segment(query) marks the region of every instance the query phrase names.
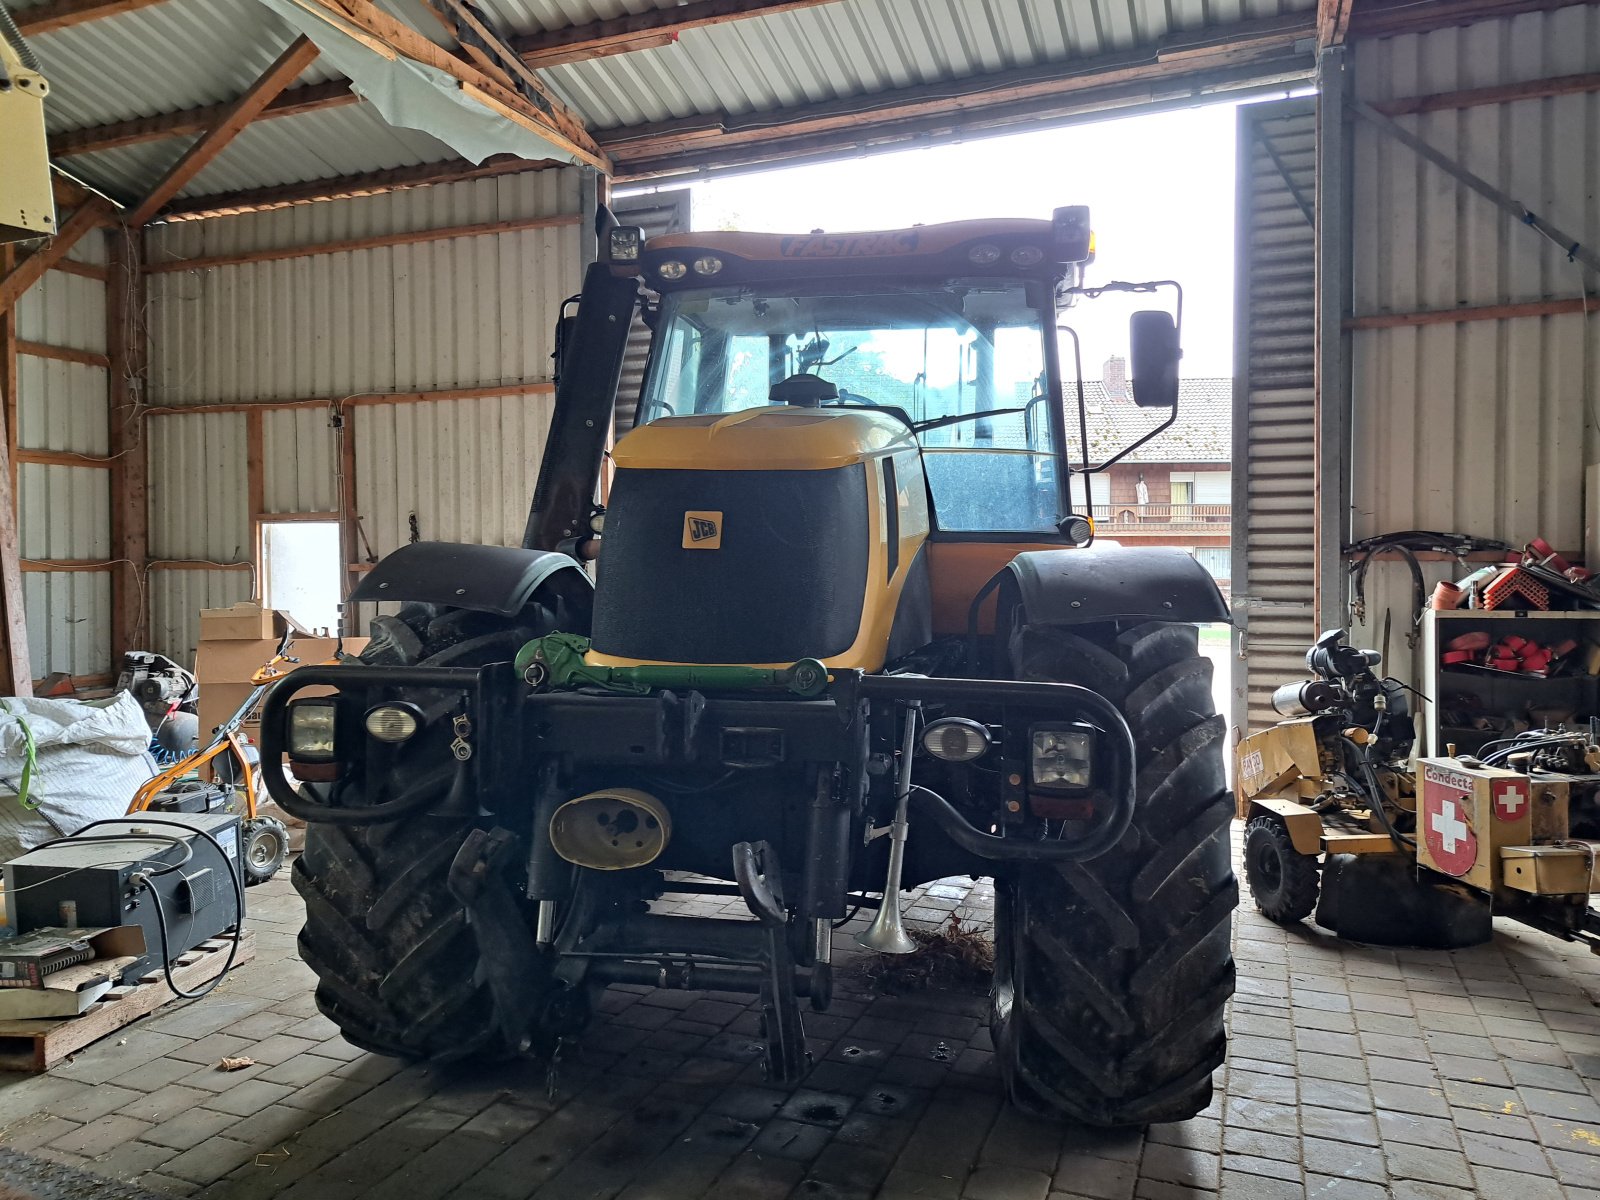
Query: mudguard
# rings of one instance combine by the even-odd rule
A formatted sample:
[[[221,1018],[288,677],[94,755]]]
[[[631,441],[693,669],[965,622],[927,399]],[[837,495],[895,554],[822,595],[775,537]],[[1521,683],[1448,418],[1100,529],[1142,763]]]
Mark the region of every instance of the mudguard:
[[[1186,551],[1173,547],[1132,547],[1092,545],[1084,548],[1025,552],[1018,554],[998,576],[1000,612],[1012,612],[1014,624],[1072,625],[1113,620],[1152,620],[1194,622],[1231,622],[1230,612],[1212,575]]]
[[[579,563],[568,555],[551,551],[440,542],[419,542],[404,546],[383,558],[352,592],[351,600],[363,602],[410,601],[444,605],[512,617],[521,611],[537,588],[553,582],[564,592],[570,589],[592,592],[594,583]]]

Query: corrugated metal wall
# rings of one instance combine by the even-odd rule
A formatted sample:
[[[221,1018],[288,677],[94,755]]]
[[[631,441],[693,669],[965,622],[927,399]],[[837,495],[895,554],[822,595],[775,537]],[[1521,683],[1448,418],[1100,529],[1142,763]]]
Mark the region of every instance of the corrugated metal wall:
[[[1353,335],[1353,536],[1416,528],[1454,530],[1520,542],[1539,534],[1562,550],[1583,550],[1583,465],[1596,459],[1600,317],[1575,314],[1357,331]],[[1357,316],[1581,297],[1584,279],[1564,253],[1379,130],[1359,120],[1354,123],[1352,174],[1353,308]],[[1595,185],[1595,147],[1600,144],[1600,96],[1586,92],[1397,117],[1400,124],[1589,245],[1600,243],[1600,189]],[[1371,102],[1600,72],[1600,8],[1584,5],[1354,45],[1351,52],[1355,97]],[[1404,567],[1388,560],[1372,569],[1367,586],[1368,614],[1355,636],[1377,646],[1387,619],[1394,666],[1406,668],[1411,585]],[[1463,573],[1453,564],[1425,564],[1429,582]]]
[[[150,275],[151,405],[161,407],[317,399],[326,405],[261,410],[262,506],[265,513],[337,513],[341,508],[340,435],[330,424],[335,404],[375,394],[549,381],[556,309],[580,288],[586,222],[571,220],[547,227]],[[344,409],[353,444],[360,530],[378,556],[408,541],[413,511],[422,537],[516,544],[520,537],[549,418],[549,393],[488,399],[356,404]],[[577,216],[583,206],[579,171],[554,170],[162,227],[149,232],[146,251],[152,265],[199,257],[230,255],[506,221]],[[161,415],[150,424],[151,557],[239,564],[254,556],[254,531],[248,502],[248,414],[237,411]],[[186,660],[193,654],[198,609],[250,595],[253,579],[247,571],[185,570],[155,572],[150,597],[158,650]]]
[[[1302,672],[1305,650],[1315,635],[1315,587],[1308,561],[1315,534],[1316,474],[1315,419],[1315,255],[1316,101],[1306,98],[1242,106],[1238,114],[1235,346],[1232,599],[1234,615],[1233,723],[1251,730],[1272,722],[1271,690]]]
[[[109,569],[81,569],[86,563],[105,563],[110,553],[110,471],[102,467],[22,463],[17,468],[20,554],[26,560],[65,560],[80,570],[28,570],[23,578],[31,670],[36,678],[64,671],[83,681],[112,674]],[[108,451],[108,373],[106,367],[19,353],[16,444],[20,450],[54,451],[103,457]],[[99,355],[106,351],[106,284],[98,279],[52,270],[20,299],[16,312],[16,336],[23,341]],[[92,234],[79,242],[71,257],[79,262],[106,262],[105,237]]]

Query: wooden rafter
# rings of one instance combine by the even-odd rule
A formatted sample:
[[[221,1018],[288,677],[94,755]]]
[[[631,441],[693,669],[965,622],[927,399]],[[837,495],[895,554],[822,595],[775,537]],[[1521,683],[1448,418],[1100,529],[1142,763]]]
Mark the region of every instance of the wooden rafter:
[[[48,33],[89,22],[140,10],[164,1],[162,0],[54,0],[54,2],[23,9],[14,13],[15,22],[25,36]]]
[[[1346,37],[1354,0],[1318,0],[1317,9],[1317,43],[1319,49],[1342,44]]]
[[[235,100],[210,128],[184,154],[166,173],[134,211],[128,222],[136,227],[146,224],[183,188],[221,153],[245,127],[318,57],[318,49],[310,39],[302,36],[296,39],[242,96]]]
[[[750,18],[777,15],[831,4],[837,0],[696,0],[694,2],[516,37],[511,44],[530,67],[541,68],[593,58],[611,56],[670,44],[684,31]]]
[[[1389,117],[1504,103],[1521,100],[1590,93],[1600,91],[1600,74],[1583,74],[1556,77],[1517,83],[1411,97],[1372,104],[1375,110]]]
[[[350,36],[356,37],[380,53],[397,54],[455,77],[464,94],[524,126],[573,158],[607,173],[612,164],[577,117],[547,93],[540,94],[535,102],[466,60],[436,45],[412,27],[382,11],[370,0],[300,0],[302,9],[316,13]]]
[[[225,118],[233,101],[160,115],[115,122],[60,133],[50,139],[51,158],[86,154],[173,137],[203,133]],[[255,119],[260,120],[326,110],[360,102],[361,98],[351,91],[346,79],[288,88],[262,109]]]
[[[112,209],[110,202],[96,196],[83,202],[58,229],[55,237],[18,262],[0,277],[0,315],[10,309],[27,289],[37,282],[53,266],[87,233],[110,220]]]

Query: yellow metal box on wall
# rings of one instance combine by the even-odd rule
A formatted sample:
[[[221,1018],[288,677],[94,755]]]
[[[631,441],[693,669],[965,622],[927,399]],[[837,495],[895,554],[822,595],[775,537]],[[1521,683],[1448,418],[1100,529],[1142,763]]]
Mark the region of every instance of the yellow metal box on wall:
[[[0,66],[10,86],[0,87],[0,209],[0,242],[24,240],[54,235],[56,226],[43,105],[49,86],[41,74],[26,68],[4,38],[0,38]]]

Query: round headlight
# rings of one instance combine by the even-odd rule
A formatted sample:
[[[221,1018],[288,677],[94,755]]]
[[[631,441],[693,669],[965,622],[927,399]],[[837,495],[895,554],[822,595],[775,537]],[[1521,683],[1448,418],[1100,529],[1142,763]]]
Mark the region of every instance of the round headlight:
[[[1076,514],[1070,514],[1059,522],[1058,529],[1062,536],[1075,545],[1085,545],[1092,539],[1094,531],[1092,519]]]
[[[1001,251],[999,247],[992,244],[984,243],[973,247],[969,252],[969,260],[978,265],[988,265],[998,261],[1001,255]]]
[[[1018,266],[1033,266],[1043,259],[1043,252],[1040,248],[1033,246],[1022,246],[1013,250],[1009,256],[1011,261]]]
[[[723,267],[723,260],[713,255],[705,255],[695,258],[692,269],[698,274],[706,276],[717,274]]]
[[[990,736],[987,728],[979,722],[965,718],[946,718],[929,723],[922,736],[923,747],[932,756],[948,762],[969,762],[982,756],[990,747]]]
[[[370,736],[382,742],[394,744],[406,741],[417,733],[421,725],[420,712],[414,705],[397,703],[377,706],[368,711],[365,717],[365,727]]]
[[[597,535],[603,534],[605,519],[605,515],[604,510],[591,515],[589,519],[589,525],[591,532]]]
[[[676,260],[665,260],[658,265],[657,270],[661,278],[670,281],[681,280],[686,274],[688,269],[682,261]]]

